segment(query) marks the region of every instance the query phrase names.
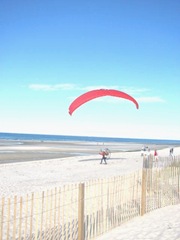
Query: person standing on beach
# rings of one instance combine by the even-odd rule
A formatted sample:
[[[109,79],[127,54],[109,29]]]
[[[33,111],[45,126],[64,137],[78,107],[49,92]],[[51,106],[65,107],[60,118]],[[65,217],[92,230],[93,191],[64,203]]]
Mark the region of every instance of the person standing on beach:
[[[170,156],[171,157],[173,158],[174,154],[173,156],[174,149],[172,148],[170,148],[170,154],[169,152]]]
[[[145,153],[145,149],[144,145],[141,149],[141,156],[143,157]]]
[[[154,158],[156,162],[158,159],[158,154],[156,148],[154,151]]]
[[[102,155],[101,161],[100,164],[102,164],[104,160],[105,165],[106,163],[107,165],[106,159],[107,159],[106,155],[107,157],[107,154],[105,150],[102,151],[102,149],[99,154]]]

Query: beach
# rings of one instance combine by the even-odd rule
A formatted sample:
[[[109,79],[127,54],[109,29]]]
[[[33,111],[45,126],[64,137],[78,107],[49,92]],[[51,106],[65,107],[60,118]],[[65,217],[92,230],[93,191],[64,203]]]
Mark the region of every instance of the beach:
[[[33,192],[40,192],[57,187],[73,183],[85,182],[94,179],[100,179],[123,175],[142,169],[143,159],[141,153],[142,144],[126,143],[119,143],[69,142],[44,142],[26,141],[22,142],[14,141],[4,141],[0,140],[0,193],[1,197],[21,196]],[[141,217],[138,217],[127,223],[98,238],[99,240],[114,239],[180,239],[177,233],[177,229],[180,225],[180,205],[175,206],[170,206],[163,209],[159,209]],[[169,156],[169,146],[161,145],[150,145],[149,147],[151,154],[157,148],[159,158]],[[107,161],[107,165],[100,163],[101,156],[99,154],[100,149],[108,147],[111,151],[111,157]],[[159,237],[165,229],[172,234],[167,237]],[[180,155],[180,146],[174,146],[174,155]],[[159,216],[163,216],[163,223],[160,225],[161,218]],[[156,220],[158,225],[154,224]],[[148,228],[151,224],[151,230]]]
[[[126,143],[105,143],[83,142],[50,142],[28,141],[21,142],[17,141],[4,141],[0,140],[0,188],[1,196],[23,195],[30,192],[37,192],[71,183],[75,183],[84,182],[93,179],[105,178],[127,174],[142,168],[142,161],[141,152],[142,144]],[[100,149],[104,148],[108,147],[111,151],[111,157],[107,160],[108,164],[106,165],[100,163],[101,156],[99,154]],[[158,149],[159,156],[168,156],[169,152],[168,146],[161,145],[155,146],[153,145],[149,147],[153,153],[154,148]],[[180,154],[180,146],[174,149],[176,154]]]

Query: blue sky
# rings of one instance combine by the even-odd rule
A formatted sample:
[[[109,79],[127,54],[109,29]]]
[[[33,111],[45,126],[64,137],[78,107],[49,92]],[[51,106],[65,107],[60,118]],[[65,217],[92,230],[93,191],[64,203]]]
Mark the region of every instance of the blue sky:
[[[0,5],[0,110],[1,114],[0,123],[0,132],[38,133],[51,134],[140,138],[171,139],[180,139],[180,43],[180,1],[155,0],[147,1],[110,0],[98,1],[88,0],[84,1],[36,0],[19,1],[1,0]],[[139,110],[129,101],[111,97],[103,97],[89,102],[76,110],[71,117],[68,113],[68,107],[75,98],[89,90],[101,88],[116,89],[127,93],[135,98],[139,104]]]

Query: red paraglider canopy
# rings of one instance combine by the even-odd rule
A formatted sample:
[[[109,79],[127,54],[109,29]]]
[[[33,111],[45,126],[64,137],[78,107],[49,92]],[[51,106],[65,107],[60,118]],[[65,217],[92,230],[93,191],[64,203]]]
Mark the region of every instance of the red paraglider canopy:
[[[137,109],[139,108],[138,102],[132,97],[129,95],[123,92],[118,90],[108,89],[97,89],[99,90],[95,90],[89,91],[81,95],[74,100],[69,107],[69,113],[71,116],[73,112],[79,107],[85,103],[89,101],[94,99],[95,98],[106,96],[112,96],[126,99],[131,101],[135,104]]]

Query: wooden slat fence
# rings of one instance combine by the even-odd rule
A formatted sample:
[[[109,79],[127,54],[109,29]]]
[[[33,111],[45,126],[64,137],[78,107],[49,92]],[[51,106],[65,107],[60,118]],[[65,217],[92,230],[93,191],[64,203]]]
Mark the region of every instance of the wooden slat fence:
[[[25,239],[29,240],[34,239],[44,240],[55,239],[77,239],[77,235],[78,209],[77,210],[78,202],[78,185],[74,185],[70,186],[68,185],[61,188],[57,188],[40,193],[33,193],[26,196],[20,197],[15,196],[13,199],[9,198],[8,199],[2,198],[0,206],[0,240],[10,239],[14,240],[17,239],[21,240]]]
[[[84,223],[85,221],[85,239],[92,239],[104,233],[117,226],[118,226],[124,222],[129,220],[136,216],[140,215],[141,186],[141,171],[125,176],[113,177],[114,178],[96,180],[85,183],[85,187],[86,191],[85,198],[84,202],[86,207],[84,217],[85,215]]]
[[[154,162],[151,157],[151,164],[144,163],[143,170],[126,175],[104,179],[100,179],[89,181],[84,183],[68,185],[39,193],[34,193],[23,196],[16,196],[12,198],[1,197],[0,202],[0,240],[85,240],[93,239],[133,218],[144,214],[159,208],[174,204],[180,204],[180,156],[172,159],[167,158],[160,159],[158,164]]]
[[[156,209],[171,205],[178,204],[180,203],[180,156],[178,157],[173,157],[161,158],[158,160],[158,164],[156,163],[154,167],[150,168],[143,169],[143,174],[145,177],[145,191],[142,191],[142,195],[144,195],[146,200],[145,205],[145,213],[152,211]]]

